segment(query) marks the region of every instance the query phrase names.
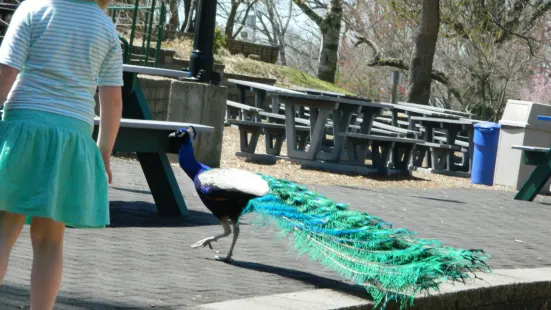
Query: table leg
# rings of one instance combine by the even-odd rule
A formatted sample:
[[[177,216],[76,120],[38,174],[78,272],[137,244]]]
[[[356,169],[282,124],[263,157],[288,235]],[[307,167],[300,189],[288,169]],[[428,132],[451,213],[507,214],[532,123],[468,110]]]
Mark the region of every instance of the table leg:
[[[466,162],[468,165],[468,173],[470,174],[472,171],[472,164],[474,149],[474,126],[470,125],[468,129],[468,140],[469,144],[468,151],[468,158],[466,161]]]
[[[433,142],[433,127],[429,125],[423,127],[425,127],[425,134],[424,141],[427,142]],[[427,147],[425,151],[425,158],[426,164],[428,168],[435,168],[433,167],[432,166],[432,159],[430,147]]]
[[[238,85],[239,93],[239,102],[243,104],[246,104],[246,91],[245,87],[239,86]]]
[[[336,110],[333,111],[333,146],[331,152],[320,152],[316,155],[316,159],[332,161],[338,161],[342,152],[345,147],[345,138],[338,133],[345,133],[350,125],[351,119],[353,114],[358,112],[358,108],[354,106],[344,106]]]
[[[279,114],[279,102],[276,96],[272,96],[272,113],[277,114]]]
[[[188,211],[184,200],[166,153],[136,153],[149,186],[157,208],[160,215],[174,216],[179,215],[187,215]],[[122,89],[123,95],[123,110],[122,115],[124,118],[152,120],[152,116],[146,100],[135,73],[124,72],[124,85]]]
[[[446,140],[449,145],[455,145],[455,143],[459,129],[456,126],[450,125],[446,128]],[[454,164],[454,160],[453,160],[455,152],[455,151],[451,149],[448,151],[447,166],[447,170],[449,171],[453,170],[452,168]]]
[[[255,107],[261,109],[265,109],[265,107],[263,107],[264,100],[266,95],[266,92],[264,91],[256,91],[255,94]],[[260,117],[259,115],[254,119],[258,122],[260,121]]]
[[[311,109],[311,114],[310,118],[311,126],[311,130],[310,147],[308,151],[301,151],[297,149],[295,122],[296,110],[295,105],[287,102],[285,106],[286,118],[286,136],[288,152],[288,156],[292,158],[310,160],[315,160],[321,146],[322,139],[325,134],[325,123],[330,110],[326,109]]]

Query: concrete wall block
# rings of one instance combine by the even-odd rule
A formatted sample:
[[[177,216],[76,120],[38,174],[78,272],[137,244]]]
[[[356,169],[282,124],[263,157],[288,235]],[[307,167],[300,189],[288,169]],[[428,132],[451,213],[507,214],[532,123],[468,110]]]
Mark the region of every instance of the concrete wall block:
[[[194,143],[194,147],[197,160],[209,166],[216,167],[220,166],[223,132],[224,127],[223,125],[226,106],[227,91],[227,87],[179,81],[172,81],[167,114],[167,121],[186,122],[211,126],[215,128],[213,133],[202,133]]]

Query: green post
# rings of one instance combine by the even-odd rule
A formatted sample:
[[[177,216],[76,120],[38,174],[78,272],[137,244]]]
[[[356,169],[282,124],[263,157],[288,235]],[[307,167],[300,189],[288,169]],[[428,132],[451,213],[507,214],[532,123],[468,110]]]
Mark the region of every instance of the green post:
[[[149,19],[148,31],[147,40],[147,44],[145,60],[145,65],[148,66],[149,62],[148,63],[150,50],[150,45],[152,33],[152,27],[154,16],[155,8],[156,4],[156,0],[152,0],[152,2]]]
[[[135,32],[136,24],[137,17],[139,4],[139,0],[136,0],[133,12],[133,18],[132,22],[130,38],[129,47],[129,55],[132,55],[133,51],[133,44]]]

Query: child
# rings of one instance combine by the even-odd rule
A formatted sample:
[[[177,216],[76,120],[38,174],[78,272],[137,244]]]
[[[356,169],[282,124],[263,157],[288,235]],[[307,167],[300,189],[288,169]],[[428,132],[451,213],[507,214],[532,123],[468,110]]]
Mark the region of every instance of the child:
[[[59,290],[62,275],[63,241],[65,225],[76,227],[103,227],[109,224],[109,215],[107,189],[111,181],[110,156],[119,127],[122,109],[121,89],[122,81],[122,56],[119,38],[112,22],[104,11],[109,0],[27,0],[22,2],[13,16],[0,49],[0,103],[4,103],[4,111],[0,127],[0,283],[5,276],[10,252],[25,223],[29,223],[33,250],[33,261],[31,277],[31,310],[52,309]],[[100,129],[97,145],[92,138],[95,101],[93,96],[99,86],[100,116]]]

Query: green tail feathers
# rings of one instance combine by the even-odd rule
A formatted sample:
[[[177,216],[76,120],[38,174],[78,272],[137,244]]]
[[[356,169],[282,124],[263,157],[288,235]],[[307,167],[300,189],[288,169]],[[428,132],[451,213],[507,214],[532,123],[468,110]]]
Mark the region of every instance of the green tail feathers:
[[[252,199],[244,213],[254,212],[258,215],[257,222],[262,225],[271,224],[279,227],[284,234],[292,239],[295,248],[299,255],[306,253],[313,259],[336,271],[343,277],[364,286],[372,296],[377,306],[384,307],[388,301],[395,300],[403,307],[413,304],[413,294],[426,289],[438,289],[439,284],[448,281],[461,281],[470,277],[469,273],[491,271],[484,261],[490,257],[481,250],[465,250],[444,246],[437,240],[417,238],[411,230],[393,228],[381,219],[363,212],[348,210],[346,205],[337,203],[302,186],[289,181],[261,175],[269,183],[270,193],[262,198]]]

